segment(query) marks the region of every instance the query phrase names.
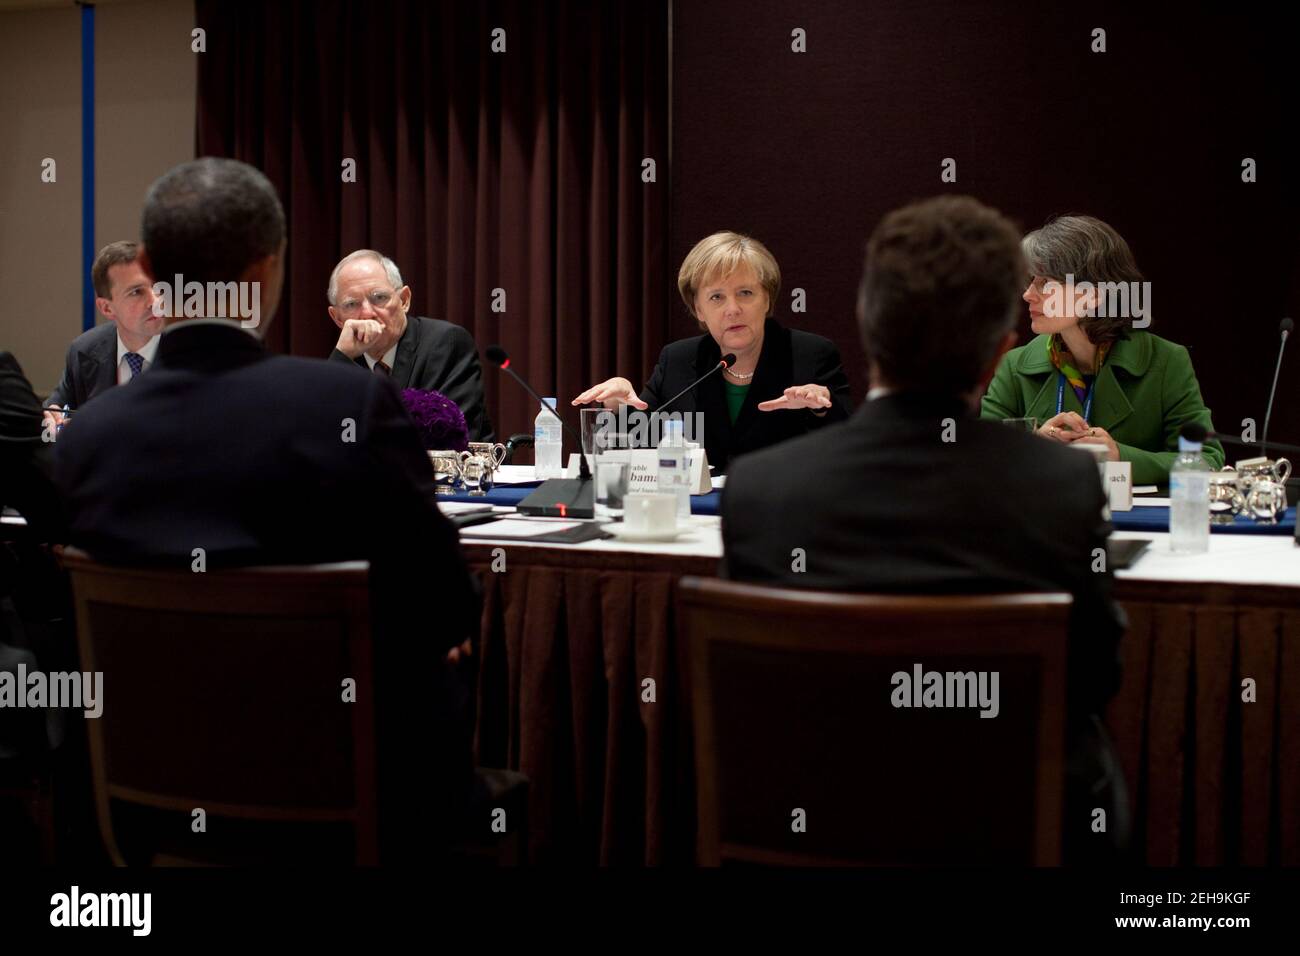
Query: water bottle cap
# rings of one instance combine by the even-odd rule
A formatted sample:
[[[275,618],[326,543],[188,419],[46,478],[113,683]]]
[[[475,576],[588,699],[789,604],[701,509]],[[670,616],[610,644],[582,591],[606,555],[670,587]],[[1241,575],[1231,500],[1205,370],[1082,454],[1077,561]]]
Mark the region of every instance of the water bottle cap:
[[[1203,446],[1201,442],[1192,441],[1184,437],[1180,436],[1178,441],[1179,443],[1179,452],[1195,451],[1197,452],[1201,451]]]

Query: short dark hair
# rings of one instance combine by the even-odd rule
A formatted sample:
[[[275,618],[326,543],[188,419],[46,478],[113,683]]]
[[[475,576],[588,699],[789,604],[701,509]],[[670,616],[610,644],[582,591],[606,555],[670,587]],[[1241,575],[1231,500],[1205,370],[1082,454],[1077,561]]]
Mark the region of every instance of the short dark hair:
[[[154,280],[170,282],[177,273],[187,282],[236,282],[247,266],[279,250],[285,235],[285,216],[275,188],[263,173],[248,164],[232,159],[207,157],[175,166],[152,184],[146,195],[142,223],[142,237]]]
[[[858,322],[864,349],[886,384],[896,389],[960,395],[973,390],[996,355],[999,344],[1016,323],[1016,314],[1026,275],[1018,230],[1001,213],[966,196],[943,196],[917,202],[891,212],[880,223],[868,240],[858,305]]]
[[[1056,217],[1024,237],[1023,246],[1029,274],[1064,283],[1071,274],[1075,283],[1086,281],[1094,284],[1141,282],[1143,278],[1128,244],[1117,231],[1103,221],[1091,216],[1069,215]],[[1079,316],[1079,326],[1093,343],[1113,342],[1125,336],[1133,320],[1126,315]]]
[[[111,298],[111,283],[107,272],[112,266],[130,263],[137,259],[139,252],[139,244],[133,241],[114,241],[101,248],[92,263],[91,272],[92,286],[98,298]]]

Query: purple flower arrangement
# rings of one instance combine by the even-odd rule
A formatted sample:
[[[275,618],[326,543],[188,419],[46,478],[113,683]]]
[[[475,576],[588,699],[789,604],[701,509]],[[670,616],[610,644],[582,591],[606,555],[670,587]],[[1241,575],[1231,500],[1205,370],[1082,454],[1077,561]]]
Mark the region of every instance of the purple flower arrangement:
[[[402,401],[420,436],[426,450],[448,450],[463,451],[468,449],[468,431],[465,417],[455,402],[438,391],[407,388],[401,392]]]

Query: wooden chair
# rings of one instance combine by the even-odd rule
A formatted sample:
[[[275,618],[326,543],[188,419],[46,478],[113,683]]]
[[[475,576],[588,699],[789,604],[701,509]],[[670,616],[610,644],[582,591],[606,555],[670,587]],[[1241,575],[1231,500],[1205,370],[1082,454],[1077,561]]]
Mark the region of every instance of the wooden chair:
[[[69,548],[64,560],[72,576],[82,670],[102,672],[103,716],[87,720],[96,808],[102,835],[114,863],[238,863],[335,861],[372,864],[378,861],[372,663],[368,565],[361,563],[205,572],[109,567]],[[355,680],[355,702],[344,703],[344,679]],[[206,832],[196,832],[199,808],[205,813]]]
[[[874,596],[767,588],[688,576],[679,583],[678,600],[687,655],[695,739],[700,863],[925,865],[1006,863],[1050,865],[1059,863],[1062,814],[1066,628],[1072,598],[1056,594],[981,596]],[[998,672],[998,716],[982,719],[978,707],[897,707],[901,672],[911,678],[918,663],[924,672]]]

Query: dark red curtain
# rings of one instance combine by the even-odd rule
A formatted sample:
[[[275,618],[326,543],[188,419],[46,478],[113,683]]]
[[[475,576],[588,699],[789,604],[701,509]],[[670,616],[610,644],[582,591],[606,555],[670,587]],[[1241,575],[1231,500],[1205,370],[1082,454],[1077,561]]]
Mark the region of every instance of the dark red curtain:
[[[1300,318],[1300,139],[1295,136],[1294,32],[1282,9],[1193,2],[1173,6],[1104,0],[1087,3],[1027,3],[1022,0],[915,0],[893,4],[856,0],[714,0],[675,3],[673,15],[674,167],[671,263],[703,236],[722,227],[752,232],[770,246],[784,273],[777,317],[838,343],[858,401],[868,385],[854,314],[866,238],[887,211],[927,195],[965,193],[992,204],[1031,230],[1056,213],[1089,213],[1108,221],[1127,239],[1153,290],[1151,332],[1187,346],[1217,430],[1239,437],[1248,416],[1261,431],[1284,317]],[[1282,371],[1270,435],[1274,440],[1300,444],[1300,350],[1292,337]],[[670,334],[687,335],[694,327],[682,309],[673,309]],[[734,157],[742,171],[719,182],[719,159]],[[944,158],[956,159],[956,183],[940,181]],[[1244,157],[1257,160],[1257,182],[1242,182]],[[804,289],[807,312],[790,312],[794,288]],[[1092,51],[1097,28],[1106,30],[1106,53]],[[795,29],[804,31],[805,53],[791,50]],[[1231,462],[1252,453],[1233,448]]]
[[[339,257],[356,248],[373,247],[393,257],[413,291],[413,312],[465,325],[482,348],[499,341],[538,390],[566,400],[593,382],[617,373],[639,380],[650,368],[666,335],[669,281],[665,266],[668,196],[668,3],[392,2],[197,0],[197,24],[206,31],[206,52],[199,56],[197,154],[235,157],[260,167],[278,187],[288,215],[289,243],[285,293],[266,340],[271,348],[304,356],[327,356],[337,333],[325,310],[327,278]],[[524,392],[485,369],[487,400],[498,434],[530,429],[536,410]],[[356,182],[343,182],[343,162],[355,159]],[[654,160],[654,182],[644,182],[644,159]]]

